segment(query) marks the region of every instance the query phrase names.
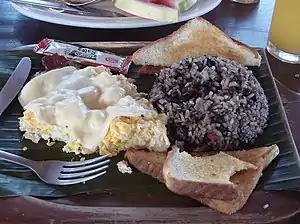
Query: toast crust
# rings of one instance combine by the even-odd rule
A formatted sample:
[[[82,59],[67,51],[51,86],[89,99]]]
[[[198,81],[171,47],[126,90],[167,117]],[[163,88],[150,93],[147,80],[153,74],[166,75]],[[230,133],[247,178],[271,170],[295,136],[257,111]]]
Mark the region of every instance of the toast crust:
[[[210,56],[222,56],[228,59],[234,60],[242,64],[250,66],[260,66],[261,60],[260,54],[254,49],[242,43],[231,38],[222,31],[204,19],[200,18],[191,20],[170,35],[157,40],[136,51],[133,55],[133,61],[135,64],[146,65],[165,66],[169,66],[187,57],[196,57],[205,55]],[[150,55],[153,55],[151,60]],[[202,26],[200,27],[195,27],[196,26]]]
[[[152,152],[152,153],[142,150],[141,150],[130,149],[126,151],[124,156],[126,160],[138,170],[143,173],[150,175],[164,184],[164,180],[162,172],[163,164],[167,157],[167,153]]]
[[[254,164],[257,168],[256,170],[250,169],[237,173],[231,177],[231,181],[237,185],[238,197],[232,200],[221,200],[191,195],[190,197],[201,202],[201,203],[210,207],[220,212],[231,214],[239,210],[244,206],[259,180],[262,174],[263,169],[265,169],[279,153],[278,145],[272,145],[272,146],[240,151],[226,151],[226,153],[239,159]],[[144,173],[152,176],[161,182],[165,183],[162,172],[164,163],[167,157],[167,153],[147,152],[149,151],[129,149],[125,154],[125,157],[135,168]],[[204,156],[208,153],[202,152],[200,153],[194,153],[194,156]]]

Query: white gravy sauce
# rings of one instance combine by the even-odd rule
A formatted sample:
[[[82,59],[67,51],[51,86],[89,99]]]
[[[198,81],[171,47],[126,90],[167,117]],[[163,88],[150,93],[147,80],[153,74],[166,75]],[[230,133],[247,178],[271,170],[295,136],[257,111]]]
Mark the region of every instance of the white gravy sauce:
[[[101,67],[89,67],[79,70],[73,67],[66,67],[50,71],[36,77],[26,84],[19,96],[19,100],[24,109],[32,111],[39,122],[55,125],[65,132],[69,134],[71,142],[77,140],[86,148],[94,151],[97,146],[106,135],[110,124],[113,118],[119,116],[141,116],[142,114],[146,116],[155,116],[156,112],[140,103],[127,93],[125,89],[129,89],[132,84],[127,81],[120,82],[120,75],[112,75],[105,68]]]

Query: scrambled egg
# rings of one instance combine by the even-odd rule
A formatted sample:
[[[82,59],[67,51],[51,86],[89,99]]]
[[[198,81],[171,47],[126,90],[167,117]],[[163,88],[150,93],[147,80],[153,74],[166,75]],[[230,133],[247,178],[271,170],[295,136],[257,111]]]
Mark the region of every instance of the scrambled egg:
[[[97,149],[101,155],[111,154],[113,157],[121,151],[131,148],[138,149],[148,149],[151,151],[165,152],[169,147],[170,143],[166,133],[166,121],[167,123],[166,115],[162,114],[158,114],[156,117],[148,119],[144,117],[117,117],[112,120],[108,131],[104,139],[100,142]],[[76,154],[90,154],[96,152],[85,148],[77,141],[69,142],[69,138],[68,133],[65,133],[57,127],[37,121],[33,112],[29,111],[25,111],[22,118],[20,118],[20,130],[25,132],[24,137],[31,140],[36,143],[41,139],[47,140],[51,139],[55,141],[63,141],[67,143],[62,150],[68,152],[73,152]]]
[[[128,162],[124,160],[121,160],[123,161],[119,161],[117,164],[117,167],[120,172],[124,174],[128,173],[129,174],[133,173],[132,172],[132,170],[130,166],[128,166]]]
[[[108,132],[104,140],[100,143],[99,148],[100,154],[103,155],[109,153],[113,155],[117,154],[119,151],[129,149],[127,148],[142,149],[140,148],[148,149],[151,151],[155,151],[162,152],[166,150],[170,143],[165,133],[166,133],[165,122],[166,122],[165,115],[161,114],[154,119],[147,120],[141,117],[119,117],[115,118],[111,124]]]

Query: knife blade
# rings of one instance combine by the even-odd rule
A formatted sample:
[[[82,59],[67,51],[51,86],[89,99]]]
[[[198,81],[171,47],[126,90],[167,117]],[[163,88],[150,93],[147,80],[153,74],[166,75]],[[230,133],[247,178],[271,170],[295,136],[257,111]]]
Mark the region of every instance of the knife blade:
[[[31,62],[30,58],[26,57],[25,57],[21,59],[21,60],[0,92],[0,117],[2,114],[9,105],[17,95],[22,88],[26,80],[27,79],[31,69]]]

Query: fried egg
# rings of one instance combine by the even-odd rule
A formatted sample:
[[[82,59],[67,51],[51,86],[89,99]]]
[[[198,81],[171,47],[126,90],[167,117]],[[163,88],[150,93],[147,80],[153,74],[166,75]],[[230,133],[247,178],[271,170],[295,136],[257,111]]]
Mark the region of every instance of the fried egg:
[[[97,151],[102,155],[108,154],[115,155],[119,152],[130,148],[141,149],[148,149],[152,151],[164,152],[169,148],[170,144],[167,134],[166,125],[167,120],[165,114],[158,114],[154,109],[151,103],[139,94],[135,85],[123,75],[112,75],[109,70],[101,66],[97,67],[89,67],[79,70],[71,66],[50,71],[32,79],[22,90],[19,97],[19,101],[25,110],[20,120],[20,130],[24,132],[24,137],[37,143],[41,139],[55,141],[62,141],[66,143],[62,151],[71,152],[78,154],[91,154]]]

